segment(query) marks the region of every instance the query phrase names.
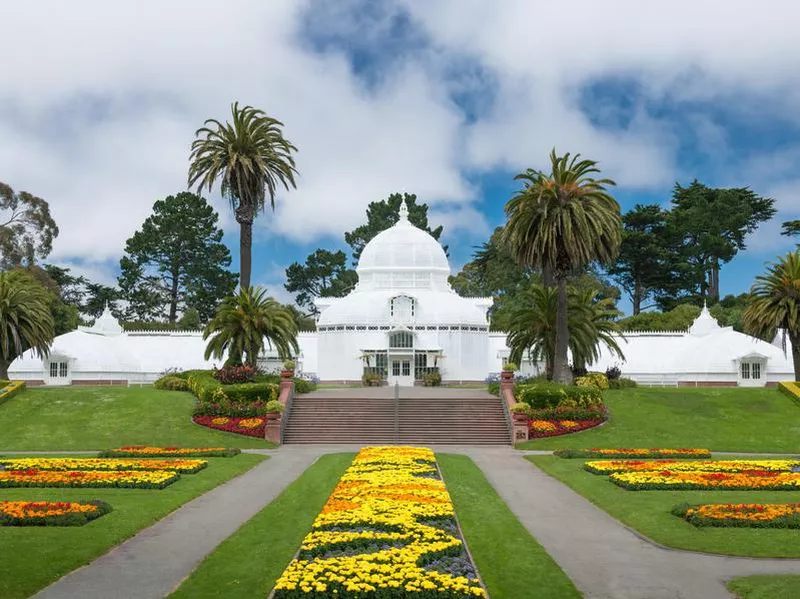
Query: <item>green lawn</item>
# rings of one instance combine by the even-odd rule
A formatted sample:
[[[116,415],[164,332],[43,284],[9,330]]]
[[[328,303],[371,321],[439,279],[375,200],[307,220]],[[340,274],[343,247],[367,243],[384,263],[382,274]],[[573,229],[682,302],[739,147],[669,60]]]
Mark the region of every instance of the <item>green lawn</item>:
[[[437,458],[454,505],[469,548],[479,572],[493,599],[517,599],[534,596],[538,599],[568,599],[582,597],[567,576],[523,526],[500,497],[477,466],[466,456],[446,454],[437,454]]]
[[[752,452],[800,452],[800,408],[787,397],[775,389],[713,388],[639,388],[605,392],[605,399],[611,414],[610,421],[601,427],[565,436],[533,440],[516,446],[523,449],[537,449],[613,447],[695,447],[721,451]]]
[[[293,483],[273,502],[218,547],[170,597],[174,599],[207,599],[224,596],[228,599],[259,599],[266,596],[297,550],[302,540],[342,474],[351,463],[354,454],[325,455]],[[530,596],[534,589],[536,597],[558,599],[581,597],[567,577],[518,521],[471,460],[467,457],[444,454],[437,456],[474,558],[493,599],[517,599]]]
[[[295,481],[286,488],[283,493],[218,547],[198,567],[170,597],[192,599],[217,598],[223,596],[227,599],[264,598],[299,548],[301,542],[341,476],[354,459],[354,453],[324,455]]]
[[[795,599],[800,596],[800,575],[758,575],[733,579],[727,585],[729,589],[742,599]]]
[[[123,445],[143,444],[161,446],[222,446],[248,448],[274,446],[265,440],[214,430],[194,424],[190,419],[195,397],[186,392],[162,391],[147,387],[64,387],[60,388],[32,388],[0,405],[0,450],[35,451],[101,450]]]
[[[4,599],[20,599],[28,596],[69,572],[87,563],[154,522],[162,518],[189,500],[248,470],[263,460],[264,456],[244,454],[229,458],[208,458],[209,466],[195,475],[182,475],[180,480],[161,490],[137,489],[47,489],[40,488],[3,489],[2,496],[4,500],[74,500],[101,499],[111,504],[115,511],[81,527],[0,527],[0,545],[2,552],[0,563],[0,596]]]
[[[759,557],[800,557],[800,537],[796,530],[784,529],[715,528],[711,527],[698,528],[671,514],[670,510],[676,505],[686,502],[691,504],[708,503],[776,503],[797,502],[797,493],[785,491],[628,491],[608,481],[607,477],[586,472],[582,467],[584,459],[563,459],[551,456],[527,456],[529,460],[550,475],[563,482],[617,519],[651,539],[669,547],[713,553]]]

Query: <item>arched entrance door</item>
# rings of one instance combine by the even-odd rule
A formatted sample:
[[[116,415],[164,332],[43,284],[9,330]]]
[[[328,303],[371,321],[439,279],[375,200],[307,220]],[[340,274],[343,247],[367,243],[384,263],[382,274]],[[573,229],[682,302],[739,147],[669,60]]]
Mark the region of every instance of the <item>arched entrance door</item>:
[[[389,335],[388,368],[388,381],[389,385],[414,386],[414,343],[413,332],[406,330],[399,330],[397,331],[392,331]]]

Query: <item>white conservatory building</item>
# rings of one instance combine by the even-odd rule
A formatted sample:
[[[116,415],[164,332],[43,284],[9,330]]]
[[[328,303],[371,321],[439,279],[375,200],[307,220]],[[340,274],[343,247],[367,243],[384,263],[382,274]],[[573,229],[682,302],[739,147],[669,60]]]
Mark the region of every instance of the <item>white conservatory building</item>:
[[[357,267],[358,284],[350,294],[341,298],[322,298],[315,301],[320,311],[316,331],[298,334],[297,370],[326,382],[359,382],[365,369],[380,372],[389,383],[410,387],[432,369],[439,370],[444,383],[482,381],[501,370],[509,356],[505,333],[490,331],[487,315],[493,298],[464,298],[454,292],[447,281],[451,271],[443,248],[433,237],[409,222],[404,202],[398,222],[366,244]],[[770,344],[722,326],[704,309],[688,331],[627,333],[618,342],[626,358],[622,360],[602,348],[600,360],[589,369],[602,371],[617,365],[625,375],[643,384],[707,386],[763,386],[794,378],[790,347],[784,354],[779,338]],[[34,385],[99,384],[148,384],[168,369],[210,369],[214,364],[203,359],[205,344],[200,331],[125,331],[107,309],[91,327],[83,327],[55,338],[49,358],[42,360],[28,351],[10,365],[10,377]],[[260,362],[268,371],[281,367],[276,354],[268,353]],[[542,366],[523,361],[522,374],[537,374]]]

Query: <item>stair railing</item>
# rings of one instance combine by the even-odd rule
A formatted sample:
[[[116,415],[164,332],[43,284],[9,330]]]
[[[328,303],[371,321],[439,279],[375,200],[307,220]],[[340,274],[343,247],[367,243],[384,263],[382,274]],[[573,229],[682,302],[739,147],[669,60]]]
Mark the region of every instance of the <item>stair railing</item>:
[[[398,382],[395,382],[394,393],[394,442],[396,445],[399,441],[399,416],[400,388]]]

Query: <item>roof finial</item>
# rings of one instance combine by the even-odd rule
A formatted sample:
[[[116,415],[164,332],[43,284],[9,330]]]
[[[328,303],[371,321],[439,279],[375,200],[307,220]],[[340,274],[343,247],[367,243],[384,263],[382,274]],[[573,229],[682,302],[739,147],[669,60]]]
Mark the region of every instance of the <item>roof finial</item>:
[[[402,221],[407,221],[408,219],[408,209],[405,198],[402,199],[401,205],[399,209],[399,219]]]

